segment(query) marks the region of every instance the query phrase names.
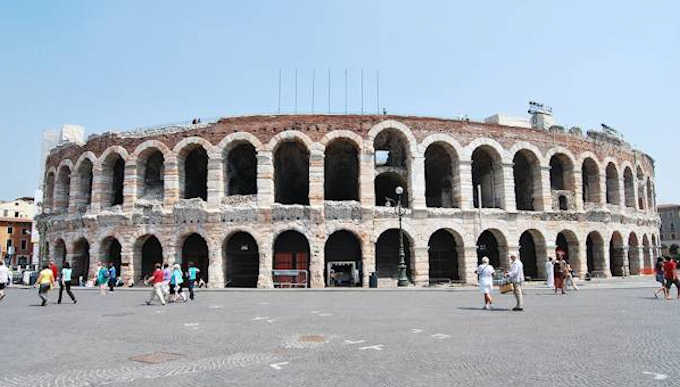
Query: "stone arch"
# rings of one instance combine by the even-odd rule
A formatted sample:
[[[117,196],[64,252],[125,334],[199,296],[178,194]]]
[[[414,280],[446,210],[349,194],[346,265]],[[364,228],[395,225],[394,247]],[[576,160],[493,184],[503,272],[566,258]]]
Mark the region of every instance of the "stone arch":
[[[477,249],[477,261],[478,265],[481,264],[481,261],[484,256],[488,257],[490,263],[496,270],[509,269],[508,250],[507,238],[501,230],[492,228],[483,231],[479,236],[476,243]]]
[[[555,240],[555,257],[561,253],[574,270],[578,272],[580,277],[584,272],[583,266],[579,259],[580,255],[579,252],[580,248],[580,244],[576,233],[570,230],[564,229],[557,233]]]
[[[224,192],[226,196],[243,195],[257,195],[257,168],[258,162],[257,158],[258,146],[262,147],[260,142],[254,144],[248,136],[233,137],[222,148],[222,164],[224,180]]]
[[[387,197],[396,202],[397,195],[394,191],[395,186],[402,186],[404,194],[402,204],[405,208],[410,206],[409,200],[412,189],[411,184],[412,160],[415,155],[416,147],[409,137],[410,131],[390,126],[383,128],[372,138],[371,149],[373,149],[374,172],[375,206],[382,206],[388,205]]]
[[[301,277],[296,278],[306,283],[306,287],[309,287],[310,251],[310,244],[308,239],[303,233],[289,228],[289,229],[280,231],[274,238],[274,242],[272,246],[273,254],[273,270],[300,270],[306,273],[307,278],[305,282]],[[280,276],[274,280],[281,283],[291,282],[297,279],[291,276]]]
[[[397,281],[399,277],[399,264],[400,260],[399,253],[399,230],[394,228],[390,228],[381,233],[377,239],[375,245],[375,257],[376,273],[379,282],[379,286],[393,287],[397,285]],[[412,238],[406,230],[403,230],[403,244],[407,278],[411,282],[414,280],[412,275],[414,267],[413,251],[414,243]]]
[[[642,240],[643,250],[643,274],[652,274],[654,266],[651,255],[650,250],[650,246],[649,239],[647,234],[643,234]]]
[[[64,262],[68,261],[67,257],[68,255],[67,248],[67,244],[63,238],[56,238],[52,243],[52,254],[51,259],[53,259],[58,266],[62,266]]]
[[[178,239],[177,248],[178,257],[175,262],[180,264],[184,272],[188,269],[188,264],[191,260],[199,271],[197,279],[202,278],[207,283],[209,283],[210,275],[209,276],[210,262],[210,240],[205,233],[200,230],[196,230],[193,232],[185,233]]]
[[[591,277],[605,277],[608,270],[606,263],[606,260],[604,246],[604,240],[599,232],[593,231],[587,235],[586,242],[587,271],[590,273]]]
[[[94,176],[94,168],[97,163],[97,159],[92,152],[88,151],[81,155],[76,164],[74,171],[77,181],[76,191],[73,199],[76,200],[76,207],[79,208],[85,207],[91,205],[92,199]]]
[[[366,151],[373,152],[375,151],[374,144],[375,140],[382,131],[391,129],[401,134],[406,140],[406,145],[408,153],[413,157],[417,154],[417,142],[410,128],[406,125],[395,120],[385,120],[376,124],[370,129],[364,142]]]
[[[624,188],[625,206],[629,208],[636,208],[635,197],[635,180],[630,165],[624,166],[624,174],[623,172],[624,180]]]
[[[637,236],[635,232],[630,232],[628,239],[628,259],[630,274],[633,275],[638,275],[642,273],[643,265],[641,258],[640,251],[640,244]]]
[[[165,260],[164,257],[163,246],[161,240],[154,234],[150,233],[146,233],[135,238],[133,244],[133,262],[134,282],[140,281],[151,275],[155,269],[154,266],[157,264],[163,264]]]
[[[360,149],[357,145],[357,142],[347,137],[336,137],[325,145],[324,170],[324,199],[337,201],[348,200],[359,201]]]
[[[600,173],[601,169],[596,158],[590,157],[584,157],[581,164],[582,184],[582,199],[584,203],[600,203],[601,198],[600,185]]]
[[[619,205],[621,201],[620,200],[619,174],[615,163],[610,161],[606,165],[605,173],[606,189],[606,204]]]
[[[71,195],[70,190],[72,174],[72,163],[68,160],[63,160],[58,169],[54,193],[54,207],[58,210],[65,211],[68,209]]]
[[[163,200],[165,189],[165,164],[170,154],[169,148],[164,149],[157,146],[158,141],[148,141],[140,145],[135,152],[134,156],[136,160],[137,175],[137,197],[149,200]],[[140,146],[146,144],[145,147]]]
[[[528,229],[521,234],[518,241],[519,245],[519,255],[524,267],[524,274],[526,278],[535,279],[545,277],[544,269],[545,263],[547,261],[546,250],[546,242],[542,233],[536,229]]]
[[[177,156],[178,173],[180,193],[180,198],[185,199],[200,199],[207,202],[208,180],[208,166],[210,155],[214,154],[214,147],[205,139],[194,137],[183,139],[173,150]]]
[[[325,242],[324,249],[324,277],[326,286],[344,286],[348,287],[361,286],[363,275],[363,265],[362,240],[354,231],[346,229],[339,229],[330,234]]]
[[[247,231],[238,230],[234,230],[225,238],[222,245],[225,286],[229,287],[248,288],[256,288],[258,283],[260,264],[260,256],[258,243],[253,234]]]
[[[101,156],[99,160],[102,176],[101,181],[102,207],[106,208],[118,205],[122,205],[124,200],[124,187],[125,167],[128,156],[127,151],[123,148],[119,146],[113,146],[108,148]]]
[[[105,265],[112,263],[116,269],[117,275],[120,275],[121,271],[122,259],[122,246],[118,239],[115,236],[111,235],[102,239],[99,245],[100,246],[99,255],[99,260]]]
[[[239,131],[230,134],[224,137],[219,143],[216,147],[219,150],[225,150],[229,148],[234,144],[248,143],[254,147],[257,152],[264,150],[264,146],[260,140],[255,136],[248,132]]]
[[[475,208],[502,208],[504,199],[504,187],[503,164],[502,150],[500,151],[492,146],[484,144],[474,149],[471,154],[472,168],[472,184],[473,204]],[[481,204],[479,201],[481,195]]]
[[[465,264],[464,259],[465,255],[463,238],[459,233],[449,228],[440,228],[431,234],[428,243],[429,280],[431,284],[443,281],[461,281],[465,272]]]
[[[359,153],[363,151],[363,140],[361,136],[351,131],[347,130],[334,130],[328,133],[318,142],[325,147],[324,148],[334,141],[340,139],[350,142],[355,146]]]
[[[308,137],[305,141],[306,136],[302,137],[294,131],[288,136],[282,137],[275,142],[270,142],[273,147],[274,169],[274,180],[275,202],[287,205],[296,204],[305,205],[309,205],[309,177],[311,148],[307,145]]]
[[[298,142],[306,148],[308,152],[311,152],[314,147],[314,143],[307,135],[300,131],[296,130],[285,130],[271,138],[271,139],[267,144],[266,149],[272,151],[270,152],[275,153],[277,149],[281,144],[292,141]],[[323,145],[319,144],[318,145],[323,148]]]
[[[84,284],[91,277],[90,275],[91,255],[90,244],[87,238],[82,236],[76,238],[73,244],[71,261],[72,275],[72,285],[76,286],[80,285],[81,276]]]
[[[575,191],[575,159],[568,150],[559,148],[553,148],[548,153],[548,161],[550,169],[550,174],[551,190],[558,191]]]
[[[450,135],[443,133],[436,133],[428,136],[419,144],[418,150],[419,154],[424,154],[429,146],[435,143],[441,143],[451,148],[451,149],[459,160],[465,153],[464,147]]]
[[[612,234],[610,241],[609,246],[610,271],[612,276],[624,276],[628,269],[628,263],[626,257],[624,246],[623,238],[620,232],[614,231]]]
[[[138,145],[133,152],[131,159],[136,160],[144,153],[148,153],[150,150],[153,151],[157,150],[161,152],[165,159],[171,158],[175,153],[164,143],[160,141],[156,140],[146,140]]]
[[[459,154],[455,147],[450,142],[440,141],[436,141],[432,140],[424,151],[426,207],[432,207],[455,208],[460,207],[461,196],[459,163],[460,165]]]
[[[513,171],[515,198],[517,210],[534,211],[542,209],[542,182],[540,153],[535,153],[535,151],[528,147],[521,147],[515,152],[513,158]]]

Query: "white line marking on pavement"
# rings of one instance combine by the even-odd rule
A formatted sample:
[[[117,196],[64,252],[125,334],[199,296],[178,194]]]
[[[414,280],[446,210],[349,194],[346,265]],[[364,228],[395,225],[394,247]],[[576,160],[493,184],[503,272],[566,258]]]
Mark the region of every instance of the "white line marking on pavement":
[[[288,362],[278,362],[280,363],[276,363],[270,364],[270,367],[276,370],[281,370],[282,368],[282,366],[287,365],[290,363]]]
[[[361,344],[367,342],[364,340],[359,340],[355,341],[349,340],[345,340],[344,343],[347,344],[351,345],[356,344]]]
[[[185,323],[184,326],[187,327],[198,327],[199,325],[199,323]]]
[[[261,305],[268,305],[271,303],[267,302],[261,302],[257,304]]]
[[[437,339],[446,339],[451,337],[450,335],[439,333],[435,334],[434,334],[430,337]]]
[[[252,321],[267,320],[271,318],[267,317],[258,317],[260,316],[256,317],[253,319],[252,320]]]
[[[270,324],[276,321],[277,320],[275,317],[274,319],[270,319],[266,320],[268,324],[269,322]]]
[[[662,374],[646,371],[645,371],[641,373],[648,375],[652,375],[654,376],[654,380],[664,380],[668,378],[668,375]]]
[[[311,311],[312,314],[316,314],[320,313],[320,311]]]
[[[333,315],[330,313],[321,313],[319,314],[318,315],[318,316],[323,317],[328,317]]]
[[[421,329],[411,329],[411,333],[416,334],[421,333],[424,331]]]
[[[223,307],[219,305],[212,305],[208,307],[210,308],[208,309],[220,309]]]
[[[367,350],[369,349],[378,351],[382,351],[384,347],[384,345],[380,344],[376,345],[363,347],[360,347],[359,350]]]

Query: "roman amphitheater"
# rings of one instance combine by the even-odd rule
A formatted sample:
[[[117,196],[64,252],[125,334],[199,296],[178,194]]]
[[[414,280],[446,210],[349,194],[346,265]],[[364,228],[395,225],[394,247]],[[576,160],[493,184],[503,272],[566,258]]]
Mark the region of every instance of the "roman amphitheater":
[[[475,269],[480,256],[489,256],[495,267],[508,267],[509,255],[521,256],[527,278],[543,279],[545,260],[561,248],[580,277],[602,277],[649,274],[659,250],[659,220],[655,207],[654,160],[649,156],[633,148],[614,132],[594,130],[583,133],[577,128],[523,126],[488,120],[484,122],[392,115],[262,115],[224,118],[211,122],[91,135],[84,144],[66,143],[52,149],[45,164],[43,213],[37,221],[45,242],[43,250],[59,263],[70,260],[77,274],[86,278],[100,260],[115,262],[126,282],[137,282],[150,273],[155,262],[196,262],[210,287],[271,287],[293,283],[314,288],[329,286],[368,286],[371,273],[376,273],[380,287],[396,286],[399,258],[399,221],[395,204],[399,198],[404,207],[403,238],[408,276],[413,287],[452,282],[476,283]],[[400,198],[394,193],[397,186],[404,187]]]

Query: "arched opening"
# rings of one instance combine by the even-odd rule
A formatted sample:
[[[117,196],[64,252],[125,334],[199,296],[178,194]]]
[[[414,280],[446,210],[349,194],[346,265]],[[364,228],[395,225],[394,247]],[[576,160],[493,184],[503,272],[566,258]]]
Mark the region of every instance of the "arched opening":
[[[443,145],[439,143],[430,144],[425,153],[425,179],[426,187],[425,191],[427,207],[444,208],[451,208],[459,206],[456,193],[458,189],[455,178],[458,174],[457,161],[457,157],[454,151],[448,146]]]
[[[289,230],[282,233],[277,236],[274,244],[274,257],[273,270],[296,270],[301,271],[298,278],[291,276],[279,276],[275,280],[282,284],[291,282],[302,281],[306,278],[306,285],[309,286],[309,274],[310,252],[309,244],[307,238],[302,234],[293,230]]]
[[[64,164],[59,170],[57,175],[56,188],[54,193],[55,197],[54,205],[57,210],[64,210],[68,209],[69,205],[70,194],[71,172],[70,168]]]
[[[54,210],[54,202],[55,180],[55,173],[51,172],[47,174],[45,182],[45,186],[44,201],[43,199],[45,209]]]
[[[472,153],[472,173],[473,195],[473,203],[475,208],[480,208],[480,188],[481,190],[481,208],[501,208],[502,197],[503,193],[503,175],[500,155],[494,149],[489,146],[480,146]]]
[[[361,246],[359,239],[353,233],[346,230],[341,230],[332,233],[326,242],[324,252],[325,256],[324,275],[326,286],[343,286],[348,287],[361,286],[362,274],[363,270]]]
[[[193,233],[186,238],[182,246],[181,255],[178,263],[181,263],[183,272],[188,269],[188,264],[191,260],[200,271],[198,274],[197,279],[202,278],[207,284],[209,281],[209,249],[207,243],[203,237],[197,233]]]
[[[513,160],[513,173],[516,204],[518,210],[531,211],[535,211],[541,199],[541,179],[540,162],[534,153],[528,150],[524,149],[515,153]]]
[[[631,169],[627,166],[624,171],[624,186],[625,206],[631,208],[635,208],[635,191],[633,175]]]
[[[544,276],[544,264],[547,259],[545,252],[545,242],[543,236],[536,230],[527,230],[521,234],[519,241],[519,248],[520,260],[522,261],[524,269],[524,274],[527,280],[534,280],[541,277],[541,272]]]
[[[600,203],[600,189],[599,170],[597,165],[592,158],[586,158],[583,163],[582,168],[582,198],[585,203]]]
[[[644,175],[642,170],[638,165],[636,174],[637,179],[638,195],[638,208],[643,211],[646,207],[645,202],[645,180]]]
[[[637,275],[641,274],[642,268],[642,264],[640,256],[640,249],[639,242],[637,236],[634,232],[631,232],[628,239],[628,258],[630,274],[633,275]]]
[[[235,144],[228,149],[225,159],[226,163],[225,168],[225,191],[228,196],[237,195],[253,195],[257,194],[257,153],[255,147],[251,144],[247,142],[243,142]]]
[[[274,159],[275,179],[275,202],[288,205],[292,204],[309,205],[309,153],[302,143],[295,141],[285,141],[276,148]]]
[[[259,272],[259,263],[260,259],[258,245],[252,235],[246,232],[236,232],[227,239],[224,244],[223,249],[225,260],[225,277],[226,281],[225,286],[229,287],[244,288],[253,288],[257,287]]]
[[[560,195],[558,199],[559,203],[559,209],[560,211],[564,211],[568,210],[568,201],[565,195]]]
[[[556,190],[560,191],[563,190],[574,191],[574,167],[569,157],[561,153],[557,153],[552,156],[550,160],[550,176],[551,190]]]
[[[595,231],[592,232],[587,235],[586,245],[587,269],[591,276],[592,277],[601,277],[605,276],[606,264],[605,266],[604,243],[603,239],[599,233]]]
[[[180,187],[182,187],[182,198],[187,199],[199,198],[207,202],[208,155],[206,149],[200,145],[194,144],[184,148],[180,153],[179,157],[180,163],[179,173],[180,183]]]
[[[150,200],[163,200],[164,196],[164,177],[165,173],[164,168],[164,155],[157,149],[151,148],[144,151],[140,156],[138,162],[138,188],[137,193],[139,198]]]
[[[350,141],[343,139],[337,139],[326,146],[325,150],[324,167],[324,196],[325,200],[338,201],[359,200],[359,166],[358,151],[355,145]]]
[[[87,206],[91,205],[92,197],[93,175],[93,166],[92,162],[88,159],[84,159],[81,163],[77,170],[78,176],[79,206]]]
[[[103,179],[102,183],[103,199],[103,207],[109,207],[122,205],[124,200],[123,193],[125,165],[125,162],[121,156],[117,153],[112,153],[107,156],[102,167]]]
[[[652,234],[652,238],[651,236],[652,242],[652,257],[653,263],[655,263],[657,258],[658,258],[658,248],[657,239],[655,235],[656,234]]]
[[[57,265],[61,267],[63,263],[67,261],[67,248],[65,243],[63,239],[57,239],[54,244],[53,251],[53,257],[52,257]]]
[[[399,229],[390,229],[383,232],[379,237],[376,243],[376,274],[379,280],[384,284],[388,286],[395,286],[399,277],[399,264],[400,260],[399,253]],[[406,232],[404,232],[402,241],[404,250],[407,278],[412,282],[411,271],[411,242]]]
[[[556,241],[556,249],[555,256],[561,253],[567,262],[569,262],[575,271],[581,271],[581,265],[579,261],[579,244],[575,234],[571,231],[567,230],[563,230],[557,234]]]
[[[643,236],[643,254],[644,262],[643,260],[644,266],[643,273],[646,274],[652,274],[654,265],[652,261],[652,260],[650,252],[650,245],[649,240],[646,234],[644,235]]]
[[[610,271],[612,276],[624,276],[626,273],[626,258],[625,260],[623,241],[621,234],[617,232],[614,232],[610,241],[609,247],[610,265]]]
[[[607,166],[606,171],[606,200],[607,204],[620,205],[619,186],[619,179],[618,172],[614,163],[610,162]]]
[[[649,209],[653,209],[655,208],[654,199],[652,191],[651,181],[649,177],[648,177],[646,181],[646,190],[648,207]]]
[[[500,270],[509,267],[508,262],[508,252],[506,240],[498,230],[486,230],[481,233],[477,240],[477,249],[478,265],[481,264],[481,260],[485,256],[489,258],[489,262],[495,269]]]
[[[461,278],[460,274],[459,249],[462,249],[462,243],[457,243],[456,239],[452,233],[445,229],[440,229],[433,233],[430,238],[428,244],[429,270],[429,279],[431,284],[446,281],[459,281]]]
[[[163,264],[164,259],[162,246],[159,240],[154,235],[147,235],[138,239],[135,244],[135,263],[140,266],[134,268],[137,275],[136,280],[142,280],[153,274],[156,264]]]
[[[404,179],[400,174],[393,172],[385,172],[375,177],[375,206],[391,206],[395,204],[389,202],[388,198],[396,202],[398,198],[398,196],[395,191],[397,187],[402,187],[403,191],[401,203],[402,207],[407,208],[409,207],[409,198],[406,181]]]
[[[121,272],[121,245],[117,239],[113,237],[108,237],[102,241],[100,251],[100,261],[105,265],[112,263],[116,269],[117,276],[120,276]]]
[[[71,264],[72,268],[72,285],[80,285],[81,276],[84,284],[89,279],[90,256],[90,246],[88,241],[84,238],[80,238],[74,243],[73,250],[73,256]]]

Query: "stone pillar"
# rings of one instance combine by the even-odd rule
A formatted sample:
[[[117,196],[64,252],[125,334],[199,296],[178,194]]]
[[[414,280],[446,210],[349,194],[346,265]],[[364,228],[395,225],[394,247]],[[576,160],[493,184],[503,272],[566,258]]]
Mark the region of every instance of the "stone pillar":
[[[413,248],[414,252],[414,256],[412,260],[411,265],[412,280],[415,285],[421,287],[425,287],[429,285],[429,255],[427,246],[417,246]]]
[[[502,168],[502,187],[496,187],[496,194],[499,198],[500,202],[500,207],[509,212],[513,212],[517,211],[516,204],[514,186],[514,182],[513,163],[503,163]]]
[[[257,187],[258,191],[257,196],[257,204],[259,208],[270,208],[274,202],[275,197],[274,186],[274,172],[272,151],[259,150],[257,154]]]
[[[179,195],[180,191],[179,186],[179,176],[178,161],[177,157],[173,155],[168,157],[165,161],[164,182],[164,205],[167,207],[172,207],[179,199]]]
[[[324,243],[321,233],[317,231],[318,232],[312,232],[308,234],[308,238],[310,246],[310,263],[309,267],[310,283],[311,288],[325,288],[324,271],[324,264],[325,260]]]
[[[376,271],[375,264],[375,245],[373,241],[371,241],[369,236],[366,234],[362,235],[362,239],[361,243],[362,249],[362,287],[367,288],[369,287],[369,277],[371,273]]]
[[[424,158],[422,155],[418,155],[411,158],[410,169],[409,174],[410,178],[409,185],[410,207],[415,211],[426,211],[425,188]]]
[[[582,279],[585,278],[585,273],[587,273],[587,258],[586,237],[583,237],[579,242],[576,262],[572,262],[571,256],[569,260],[573,270],[577,273],[578,277]],[[571,249],[570,250],[570,254],[572,254]]]
[[[309,206],[316,207],[322,208],[324,203],[324,153],[322,149],[318,149],[317,144],[313,145],[310,153],[309,168]]]
[[[583,191],[582,172],[577,168],[575,168],[573,173],[574,177],[574,198],[576,210],[580,212],[584,211],[585,206],[583,200]]]
[[[103,207],[103,200],[104,202],[102,185],[103,175],[102,166],[97,162],[93,167],[93,173],[92,196],[91,207],[92,211],[96,212],[100,211]]]
[[[607,204],[606,191],[607,193],[606,174],[600,173],[599,176],[599,192],[600,194],[598,199],[597,197],[597,202],[599,207],[606,207]]]
[[[621,248],[621,254],[623,254],[623,276],[629,276],[630,274],[630,263],[628,257],[628,248],[629,247],[625,246]]]
[[[221,154],[211,154],[208,161],[207,200],[209,208],[218,208],[224,195],[224,181],[225,177],[224,174],[223,159]]]
[[[610,268],[610,253],[609,244],[603,241],[603,246],[602,250],[603,256],[598,260],[600,261],[599,265],[604,265],[599,267],[605,278],[611,278],[612,276]],[[599,257],[595,256],[594,259],[596,269],[598,266],[597,262]]]
[[[474,244],[473,246],[468,246],[463,248],[464,253],[462,257],[458,258],[463,260],[463,264],[464,270],[461,271],[461,278],[465,283],[470,284],[478,284],[478,278],[475,272],[478,266],[477,248]]]
[[[261,238],[257,238],[259,255],[259,270],[257,286],[259,288],[272,288],[273,286],[272,274],[273,264],[273,258],[272,254],[273,250],[273,239],[271,230],[267,230],[268,232],[261,233]]]
[[[360,189],[360,201],[362,209],[373,208],[375,204],[374,169],[374,154],[364,151],[360,153],[359,181]]]
[[[123,197],[123,203],[122,207],[125,212],[131,212],[134,208],[135,202],[137,195],[137,184],[138,180],[137,175],[137,164],[136,159],[132,159],[125,162],[124,174]]]
[[[120,276],[126,285],[132,278],[133,281],[137,279],[137,277],[141,275],[141,272],[137,272],[137,270],[141,270],[141,261],[139,264],[139,269],[134,261],[134,255],[133,248],[130,244],[124,243],[121,247],[121,271]]]
[[[474,192],[472,182],[472,164],[470,160],[461,160],[459,164],[459,179],[460,183],[459,194],[459,202],[461,210],[468,210],[474,208],[473,194]],[[475,260],[476,263],[476,257]],[[476,276],[475,279],[476,282]]]
[[[209,246],[209,265],[208,282],[208,286],[212,288],[224,288],[225,284],[224,272],[221,248],[220,249],[219,243],[212,243],[212,241],[206,241]]]
[[[80,183],[80,178],[78,173],[74,171],[71,174],[70,185],[69,190],[68,213],[72,214],[76,213],[80,204],[82,200],[82,194],[79,189]]]
[[[618,194],[619,200],[616,204],[622,208],[625,208],[625,190],[623,173],[621,172],[620,172],[618,180]]]
[[[540,167],[540,178],[539,182],[540,186],[540,193],[534,193],[534,209],[537,211],[553,211],[552,202],[552,195],[550,181],[550,167],[549,166],[545,167]]]

